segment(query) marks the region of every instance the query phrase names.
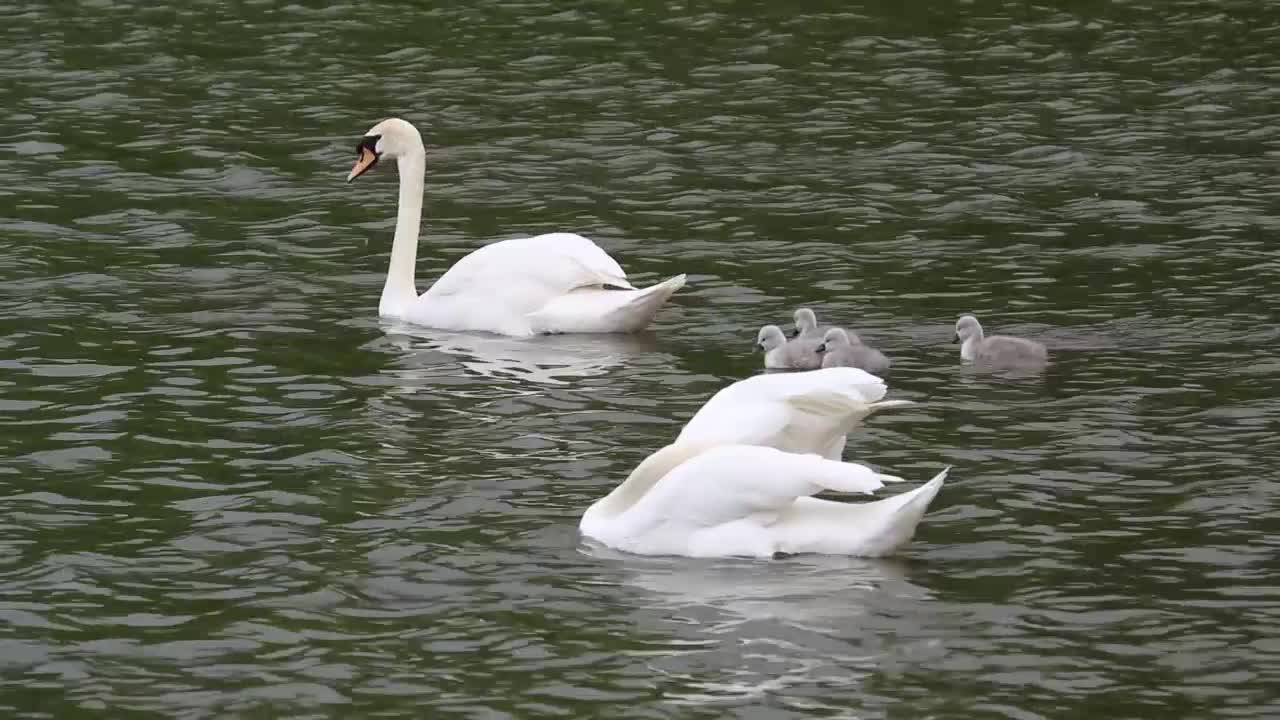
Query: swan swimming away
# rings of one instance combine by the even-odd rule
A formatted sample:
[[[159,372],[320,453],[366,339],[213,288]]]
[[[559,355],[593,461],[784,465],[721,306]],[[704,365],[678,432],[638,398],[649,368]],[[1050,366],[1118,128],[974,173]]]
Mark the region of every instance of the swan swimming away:
[[[957,321],[955,329],[955,342],[962,342],[960,350],[961,359],[986,368],[1038,368],[1048,363],[1048,352],[1044,344],[1023,338],[997,335],[985,337],[982,326],[974,315],[964,315]]]
[[[868,494],[900,478],[840,460],[845,435],[875,410],[909,404],[904,401],[881,401],[886,389],[882,380],[855,368],[831,368],[798,374],[756,376],[722,389],[691,419],[674,442],[644,459],[620,486],[586,510],[579,526],[583,535],[616,549],[638,554],[701,557],[744,556],[766,558],[782,554],[808,553],[879,556],[891,553],[910,540],[925,511],[945,481],[947,468],[920,487],[880,501],[854,504],[810,497],[823,490]]]
[[[769,369],[798,369],[807,370],[820,368],[822,364],[822,357],[817,350],[822,341],[804,338],[787,339],[781,328],[775,325],[768,325],[761,328],[757,337],[757,347],[764,352],[764,368]]]
[[[348,183],[371,169],[383,158],[396,159],[400,178],[397,219],[387,276],[379,303],[379,316],[443,330],[482,331],[520,337],[552,333],[599,333],[636,332],[646,327],[669,297],[686,283],[682,274],[641,290],[631,285],[618,263],[589,239],[570,233],[554,233],[496,242],[481,247],[459,260],[422,295],[417,294],[415,272],[425,177],[425,150],[419,131],[404,119],[390,118],[372,127],[357,145],[357,159],[347,178]]]
[[[822,343],[817,349],[822,358],[822,367],[851,367],[858,368],[874,373],[880,373],[889,369],[891,362],[885,355],[878,350],[865,345],[857,335],[840,328],[832,327],[826,331]]]

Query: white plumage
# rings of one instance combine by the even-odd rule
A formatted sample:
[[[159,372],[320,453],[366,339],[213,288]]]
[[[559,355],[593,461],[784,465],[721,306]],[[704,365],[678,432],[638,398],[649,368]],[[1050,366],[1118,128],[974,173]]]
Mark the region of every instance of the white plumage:
[[[846,434],[875,410],[908,403],[882,400],[886,390],[882,380],[855,368],[832,368],[796,374],[756,376],[720,390],[689,422],[674,442],[647,457],[618,488],[586,510],[580,525],[583,534],[616,549],[643,554],[668,554],[698,557],[725,556],[771,557],[776,553],[819,553],[876,556],[892,552],[911,538],[921,517],[945,480],[946,469],[920,488],[877,502],[852,504],[809,497],[821,491],[872,493],[885,483],[901,480],[861,465],[839,461]]]
[[[424,183],[425,151],[419,132],[410,123],[394,117],[371,127],[358,149],[359,157],[348,180],[363,174],[382,157],[396,158],[400,177],[397,222],[387,277],[378,308],[382,317],[445,330],[492,332],[512,336],[527,336],[545,333],[596,333],[635,332],[647,326],[667,299],[686,282],[683,274],[644,289],[634,288],[617,262],[586,237],[570,233],[554,233],[497,242],[481,247],[459,260],[420,297],[416,291],[415,270]]]

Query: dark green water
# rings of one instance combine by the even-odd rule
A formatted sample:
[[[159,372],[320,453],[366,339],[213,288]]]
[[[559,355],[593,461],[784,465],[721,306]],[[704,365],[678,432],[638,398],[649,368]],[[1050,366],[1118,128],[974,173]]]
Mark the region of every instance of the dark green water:
[[[135,2],[18,3],[0,7],[0,555],[0,716],[16,718],[535,718],[539,717],[714,718],[1280,718],[1279,442],[1280,6],[1263,2],[918,3],[571,3],[191,3],[176,11]],[[856,328],[895,358],[891,393],[923,404],[873,421],[846,454],[922,481],[946,463],[956,468],[910,547],[893,560],[688,561],[613,555],[580,543],[578,515],[662,443],[719,387],[757,371],[754,332],[803,303]],[[358,136],[392,113],[416,122],[430,145],[420,278],[429,279],[484,241],[558,229],[586,233],[619,259],[638,284],[685,271],[691,279],[646,338],[513,341],[384,327],[374,318],[394,222],[395,175],[385,168],[345,186]],[[1044,377],[1015,379],[964,372],[947,339],[960,313],[978,312],[992,329],[1044,338],[1058,360]]]

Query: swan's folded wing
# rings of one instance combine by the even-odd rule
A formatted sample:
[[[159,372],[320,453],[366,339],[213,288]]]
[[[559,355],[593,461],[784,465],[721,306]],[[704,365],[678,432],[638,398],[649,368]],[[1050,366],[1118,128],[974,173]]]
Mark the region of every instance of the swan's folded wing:
[[[597,286],[580,288],[552,299],[539,309],[526,315],[536,332],[557,333],[588,332],[636,332],[648,326],[663,305],[685,282],[685,275],[681,274],[643,289],[604,289]]]
[[[552,233],[533,237],[500,241],[482,247],[459,260],[427,290],[432,297],[443,297],[487,291],[498,294],[508,303],[515,302],[528,306],[528,311],[536,310],[552,298],[581,287],[610,285],[627,289],[633,288],[618,263],[589,239],[570,233]]]
[[[882,476],[867,466],[824,459],[816,455],[789,453],[770,448],[750,445],[724,445],[707,450],[680,464],[661,478],[628,512],[636,533],[664,525],[673,525],[691,529],[713,527],[755,516],[765,523],[783,512],[799,497],[827,490],[849,493],[871,493],[883,486]]]

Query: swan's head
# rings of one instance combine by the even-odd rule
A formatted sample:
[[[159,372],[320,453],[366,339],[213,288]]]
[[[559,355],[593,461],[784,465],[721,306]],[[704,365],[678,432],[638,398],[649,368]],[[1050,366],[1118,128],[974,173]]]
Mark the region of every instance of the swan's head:
[[[852,343],[849,333],[840,328],[829,328],[824,335],[822,343],[815,349],[819,353],[823,353],[837,348],[851,345]]]
[[[775,325],[769,325],[761,328],[757,337],[757,347],[764,352],[768,352],[786,344],[787,340],[781,329]]]
[[[971,338],[983,339],[983,330],[979,322],[975,316],[971,315],[964,315],[956,322],[954,342],[958,342],[962,343]]]
[[[793,338],[817,328],[817,322],[815,313],[810,308],[800,308],[795,311],[793,315],[795,326],[792,336]]]
[[[399,118],[389,118],[373,126],[358,143],[356,149],[357,159],[346,181],[350,182],[374,167],[383,156],[392,159],[423,152],[423,145],[420,133],[411,123]]]

